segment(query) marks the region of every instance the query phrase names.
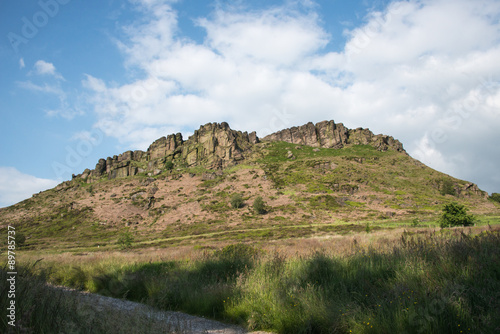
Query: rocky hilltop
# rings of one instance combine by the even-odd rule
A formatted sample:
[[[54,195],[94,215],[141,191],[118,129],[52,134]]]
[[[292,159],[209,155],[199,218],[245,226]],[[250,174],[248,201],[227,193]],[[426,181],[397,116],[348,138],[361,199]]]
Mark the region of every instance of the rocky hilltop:
[[[434,226],[444,204],[455,202],[465,205],[475,214],[498,214],[500,205],[488,200],[488,195],[471,182],[457,179],[430,168],[406,154],[400,142],[389,136],[375,135],[368,129],[349,129],[331,120],[282,130],[260,139],[255,134],[232,130],[227,123],[210,123],[202,126],[186,140],[179,133],[160,138],[143,151],[127,151],[117,156],[100,159],[93,170],[88,169],[73,179],[7,208],[0,208],[0,228],[10,225],[26,236],[29,249],[52,249],[55,241],[62,249],[97,250],[118,248],[121,233],[133,233],[137,247],[169,247],[175,244],[190,246],[228,240],[248,241],[331,236],[337,234],[364,232],[366,225],[398,221],[403,224],[419,222]],[[255,211],[253,205],[260,196],[265,205],[265,213]]]
[[[136,175],[140,173],[147,173],[151,175],[160,174],[166,167],[168,161],[172,162],[171,166],[179,166],[190,167],[198,165],[202,165],[210,169],[221,169],[237,164],[251,155],[253,146],[261,141],[254,131],[250,133],[232,130],[226,122],[220,123],[209,123],[202,126],[191,136],[185,141],[180,133],[168,135],[157,140],[151,144],[147,151],[128,151],[116,156],[100,159],[94,170],[85,170],[82,174],[75,176],[81,178],[90,183],[105,177],[111,179]],[[339,149],[349,145],[370,145],[381,151],[392,150],[405,153],[402,143],[390,136],[384,135],[375,135],[368,129],[359,128],[352,130],[347,128],[341,123],[337,124],[332,120],[314,124],[310,122],[304,125],[282,130],[262,138],[263,142],[274,142],[281,141],[293,144],[325,148],[335,148]]]
[[[156,175],[162,172],[165,168],[165,162],[170,161],[183,166],[193,166],[202,164],[212,169],[221,169],[244,159],[252,146],[258,142],[258,138],[255,132],[250,133],[232,130],[226,122],[220,123],[209,123],[200,127],[188,140],[184,141],[181,133],[173,134],[160,138],[151,144],[146,152],[138,150],[125,152],[117,156],[100,159],[94,170],[86,170],[81,174],[74,177],[84,178],[89,184],[105,176],[110,179],[131,176],[146,172]]]
[[[324,121],[314,124],[310,122],[302,126],[285,129],[269,135],[261,139],[264,141],[283,141],[295,144],[326,148],[341,148],[347,145],[370,145],[381,151],[386,151],[390,149],[400,152],[405,152],[401,143],[397,140],[390,136],[384,135],[375,135],[368,129],[359,128],[352,130],[347,128],[341,123],[337,124],[333,121]]]

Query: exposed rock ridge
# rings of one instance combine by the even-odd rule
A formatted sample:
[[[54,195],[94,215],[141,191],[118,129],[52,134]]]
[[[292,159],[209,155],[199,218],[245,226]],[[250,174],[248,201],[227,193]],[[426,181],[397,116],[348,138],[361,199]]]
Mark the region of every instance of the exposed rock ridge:
[[[220,123],[209,123],[199,128],[184,144],[182,148],[182,157],[188,166],[192,166],[202,162],[207,165],[213,168],[223,168],[235,163],[244,159],[245,155],[258,140],[255,132],[250,133],[232,130],[226,122]]]
[[[248,157],[253,147],[259,140],[255,132],[250,133],[232,130],[226,122],[220,123],[208,123],[202,126],[191,136],[186,140],[178,133],[159,138],[150,145],[146,152],[138,150],[125,152],[119,155],[99,160],[94,170],[86,169],[79,177],[90,183],[103,177],[114,178],[131,176],[143,173],[154,175],[161,173],[165,168],[168,161],[173,162],[173,166],[191,166],[202,165],[211,169],[222,169],[238,163]],[[381,151],[394,150],[401,152],[405,152],[401,143],[392,137],[384,135],[375,135],[368,129],[361,128],[350,130],[341,123],[337,124],[333,121],[324,121],[314,124],[310,122],[304,125],[282,130],[267,136],[262,140],[269,141],[285,141],[293,144],[327,148],[340,148],[352,144],[360,144],[371,145]]]
[[[157,174],[164,170],[166,161],[171,161],[175,164],[192,166],[203,164],[208,168],[219,169],[235,164],[244,159],[246,154],[251,151],[252,146],[260,141],[255,132],[250,133],[232,130],[226,122],[220,123],[209,123],[202,126],[191,135],[185,142],[180,133],[168,135],[167,137],[162,137],[152,143],[146,151],[128,151],[116,156],[100,159],[94,170],[86,169],[82,174],[74,177],[80,177],[89,183],[106,176],[111,179],[119,177],[125,177],[147,172],[151,174]]]
[[[347,128],[341,123],[336,124],[333,120],[329,121],[324,121],[314,124],[310,122],[304,125],[290,128],[279,131],[262,138],[263,141],[283,141],[299,145],[305,145],[314,147],[333,148],[341,148],[349,144],[360,145],[358,144],[370,145],[381,151],[394,150],[400,152],[405,152],[402,143],[390,136],[384,135],[375,135],[368,129],[359,128],[352,130]]]

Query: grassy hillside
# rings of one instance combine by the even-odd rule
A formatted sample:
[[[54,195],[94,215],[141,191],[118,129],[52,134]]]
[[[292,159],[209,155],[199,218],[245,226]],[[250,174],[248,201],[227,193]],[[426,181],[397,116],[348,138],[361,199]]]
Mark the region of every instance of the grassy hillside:
[[[219,242],[272,240],[337,235],[360,232],[366,229],[389,228],[409,224],[435,226],[436,218],[444,204],[454,201],[464,204],[484,222],[494,222],[499,214],[499,205],[486,199],[486,194],[465,181],[459,180],[431,169],[403,153],[393,151],[381,152],[368,145],[357,145],[338,149],[314,148],[281,142],[256,144],[251,157],[242,164],[220,171],[207,170],[201,166],[192,168],[180,167],[152,177],[142,174],[138,176],[108,180],[104,178],[97,182],[88,184],[77,178],[8,208],[0,209],[2,228],[9,224],[17,227],[17,231],[26,237],[25,250],[51,249],[62,250],[117,249],[125,247],[161,247]],[[262,197],[266,206],[264,215],[254,212],[252,205],[257,196]],[[232,208],[231,197],[239,193],[243,199],[243,208]]]
[[[280,142],[254,144],[243,163],[221,170],[209,170],[201,166],[191,168],[178,164],[152,177],[145,172],[132,177],[109,179],[104,177],[89,184],[78,177],[8,208],[0,209],[0,234],[6,235],[6,225],[15,226],[18,239],[17,258],[20,273],[18,308],[23,328],[39,332],[48,332],[55,327],[89,332],[85,314],[81,314],[78,300],[53,293],[44,281],[110,296],[138,301],[166,310],[178,310],[240,324],[250,329],[269,330],[280,333],[460,333],[493,332],[498,329],[500,279],[498,269],[500,205],[472,184],[432,170],[404,153],[389,150],[381,152],[368,145],[355,145],[337,149],[315,148]],[[452,202],[465,205],[475,216],[475,226],[468,228],[440,229],[438,219],[444,205]],[[121,326],[111,325],[105,316],[92,322],[93,332],[155,332],[156,323],[119,321]],[[115,315],[110,311],[108,318],[135,320],[134,316]],[[256,211],[253,204],[261,197],[265,205]],[[38,316],[43,309],[51,309],[53,315]],[[5,251],[7,238],[1,238],[1,249]]]

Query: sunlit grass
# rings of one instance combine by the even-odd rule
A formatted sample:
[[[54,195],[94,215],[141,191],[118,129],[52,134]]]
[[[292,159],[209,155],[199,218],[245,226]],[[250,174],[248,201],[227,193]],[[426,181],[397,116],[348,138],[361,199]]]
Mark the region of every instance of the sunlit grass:
[[[472,332],[488,332],[500,325],[498,314],[500,299],[500,237],[498,227],[478,226],[480,227],[439,230],[421,228],[386,230],[378,230],[341,237],[278,241],[264,245],[240,245],[221,248],[184,248],[175,254],[164,251],[143,252],[139,255],[132,252],[117,252],[113,254],[58,255],[38,263],[34,271],[45,276],[52,282],[85,289],[105,295],[139,301],[164,309],[178,310],[241,324],[249,329],[275,331],[281,333],[370,333],[409,332],[442,333],[455,332],[459,326]]]

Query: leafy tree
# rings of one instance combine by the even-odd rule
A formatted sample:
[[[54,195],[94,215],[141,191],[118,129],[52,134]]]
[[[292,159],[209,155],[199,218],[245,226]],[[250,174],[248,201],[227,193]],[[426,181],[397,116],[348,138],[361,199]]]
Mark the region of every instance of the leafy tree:
[[[236,209],[239,208],[241,208],[243,205],[243,199],[240,193],[234,193],[231,197],[230,202],[232,207]]]
[[[253,208],[257,214],[263,214],[266,212],[265,203],[260,195],[254,200],[253,204]]]
[[[166,162],[165,165],[165,169],[170,171],[171,170],[174,168],[174,165],[172,161],[170,160]]]
[[[467,214],[468,209],[463,205],[453,202],[444,206],[442,215],[440,219],[440,224],[441,228],[451,227],[458,226],[470,226],[474,224],[474,216]]]
[[[498,193],[492,193],[490,197],[489,198],[490,200],[495,201],[500,203],[500,194]]]

